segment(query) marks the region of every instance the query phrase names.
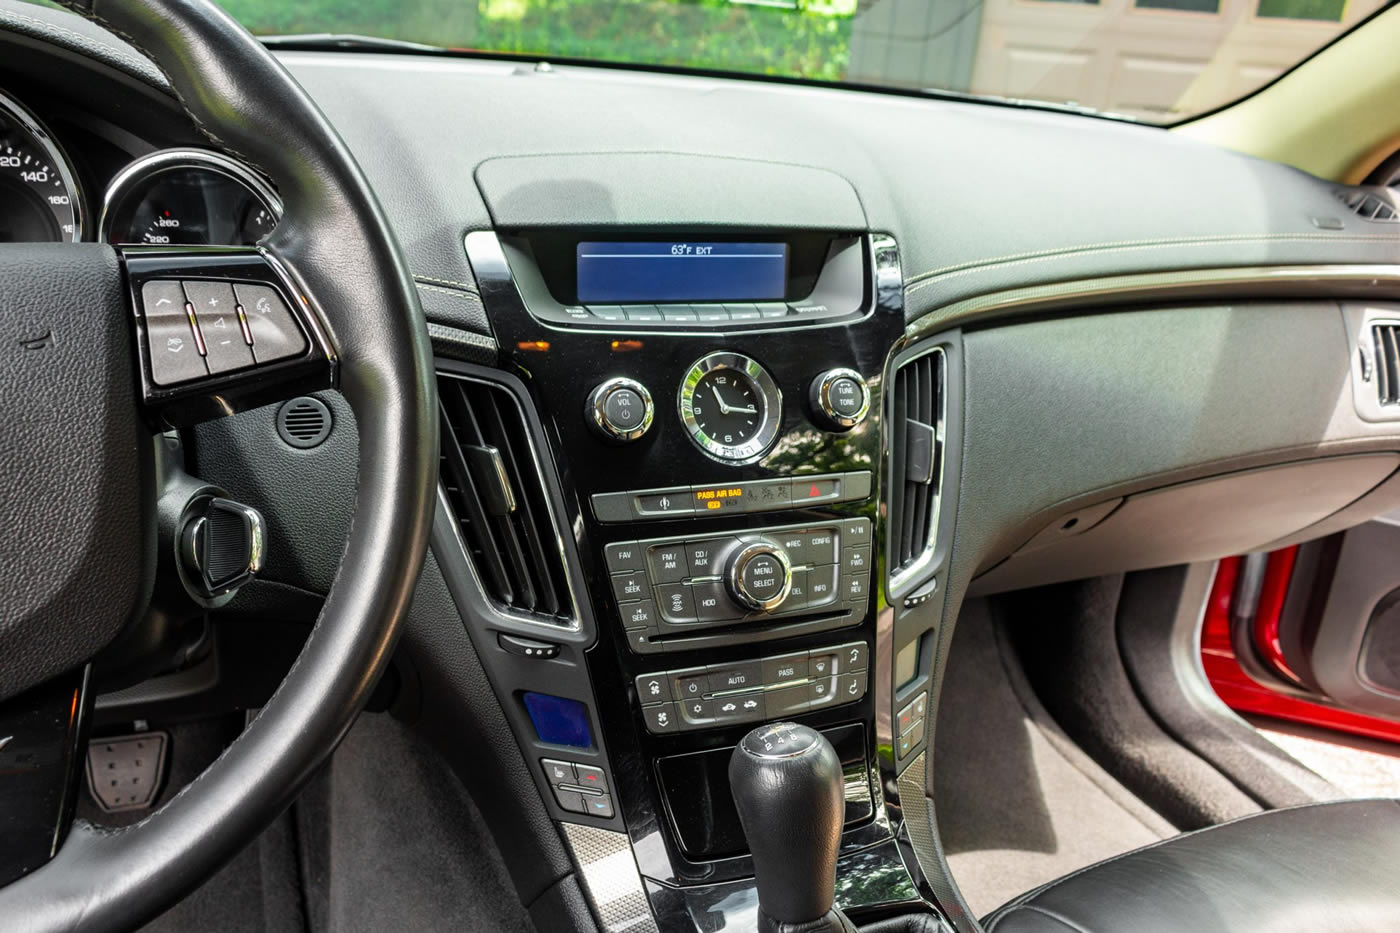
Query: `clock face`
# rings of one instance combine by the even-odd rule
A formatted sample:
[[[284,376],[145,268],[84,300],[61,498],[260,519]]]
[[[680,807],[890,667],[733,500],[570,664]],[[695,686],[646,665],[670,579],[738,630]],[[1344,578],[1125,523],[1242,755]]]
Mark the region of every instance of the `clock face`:
[[[679,401],[680,413],[693,441],[707,454],[723,462],[744,463],[759,459],[777,435],[781,406],[781,395],[771,377],[757,362],[741,354],[719,352],[707,355],[692,366],[682,384]]]
[[[705,435],[724,445],[732,447],[741,446],[755,435],[766,413],[766,402],[751,380],[741,372],[726,367],[712,370],[703,375],[695,386],[691,409],[696,424]]]

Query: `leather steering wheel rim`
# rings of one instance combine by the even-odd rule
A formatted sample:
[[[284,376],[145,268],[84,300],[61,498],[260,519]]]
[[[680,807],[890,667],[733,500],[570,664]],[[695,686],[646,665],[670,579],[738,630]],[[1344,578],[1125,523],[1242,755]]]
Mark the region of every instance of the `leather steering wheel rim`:
[[[340,138],[298,84],[263,46],[210,0],[83,0],[66,4],[141,50],[164,71],[180,104],[212,143],[261,169],[277,182],[285,205],[284,220],[263,248],[280,260],[323,313],[340,360],[340,388],[355,415],[359,436],[358,486],[349,536],[337,575],[320,616],[296,664],[260,714],[214,764],[170,801],[136,825],[113,831],[78,822],[52,861],[0,890],[0,925],[11,931],[129,930],[153,918],[206,880],[283,811],[348,730],[389,659],[421,570],[432,519],[438,455],[436,397],[430,344],[411,276],[376,197]]]

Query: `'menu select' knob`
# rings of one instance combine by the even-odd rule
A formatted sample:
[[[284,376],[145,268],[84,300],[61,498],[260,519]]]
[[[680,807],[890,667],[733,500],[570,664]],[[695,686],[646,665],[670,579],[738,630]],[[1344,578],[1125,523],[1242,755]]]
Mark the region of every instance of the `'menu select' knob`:
[[[731,597],[743,607],[753,610],[770,611],[777,608],[788,596],[791,585],[791,565],[785,553],[771,544],[757,543],[743,546],[731,556],[728,562],[726,578]]]
[[[645,386],[633,380],[619,377],[607,380],[591,392],[585,407],[585,416],[591,427],[606,439],[618,442],[630,442],[641,438],[651,426],[654,414],[653,400]]]

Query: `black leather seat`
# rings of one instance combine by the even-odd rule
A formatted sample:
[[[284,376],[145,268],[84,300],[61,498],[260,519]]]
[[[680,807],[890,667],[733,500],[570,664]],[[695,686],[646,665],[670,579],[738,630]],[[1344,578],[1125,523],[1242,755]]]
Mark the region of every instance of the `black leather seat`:
[[[1022,895],[983,920],[988,933],[1298,933],[1365,933],[1400,930],[1400,799],[1350,801],[1270,811],[1177,837],[1101,862]]]

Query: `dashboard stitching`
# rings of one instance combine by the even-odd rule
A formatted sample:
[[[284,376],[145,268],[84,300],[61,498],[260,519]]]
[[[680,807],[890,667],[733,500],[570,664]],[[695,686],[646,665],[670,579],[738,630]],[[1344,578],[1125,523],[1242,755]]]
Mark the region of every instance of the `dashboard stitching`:
[[[429,276],[415,275],[415,281],[419,283],[419,287],[429,287],[429,284],[451,287],[476,294],[478,290],[476,286],[469,283],[452,280],[434,278]]]
[[[226,142],[210,130],[188,105],[184,96],[164,68],[159,64],[155,55],[141,45],[135,38],[118,28],[97,11],[95,0],[85,10],[78,0],[56,0],[75,14],[88,18],[113,34],[147,57],[164,78],[181,109],[199,132],[226,152],[235,156],[248,165],[270,177],[269,173],[254,160]]]
[[[479,299],[479,295],[474,291],[467,291],[462,289],[452,288],[448,288],[425,284],[418,280],[416,287],[425,291],[447,295],[461,300],[471,302],[473,298]]]
[[[5,19],[30,25],[42,31],[54,33],[66,37],[81,47],[91,47],[103,50],[132,70],[138,73],[152,67],[152,63],[129,54],[116,46],[108,44],[59,25],[15,12],[5,11]]]
[[[1381,235],[1330,236],[1321,234],[1293,233],[1289,234],[1245,234],[1114,242],[1013,254],[988,260],[979,260],[938,268],[909,277],[906,293],[911,293],[935,282],[995,266],[1008,267],[1084,253],[1106,253],[1174,246],[1207,245],[1235,242],[1301,242],[1400,243],[1400,236]]]

